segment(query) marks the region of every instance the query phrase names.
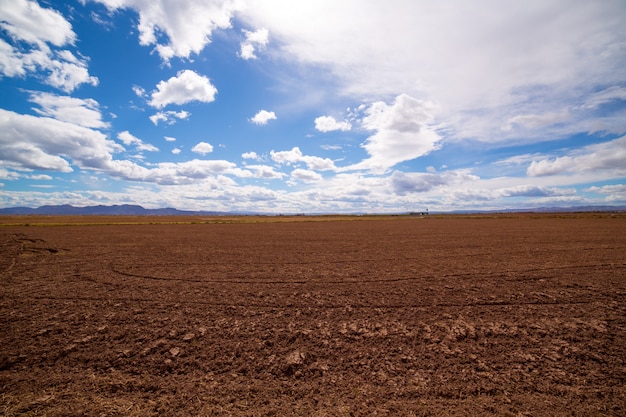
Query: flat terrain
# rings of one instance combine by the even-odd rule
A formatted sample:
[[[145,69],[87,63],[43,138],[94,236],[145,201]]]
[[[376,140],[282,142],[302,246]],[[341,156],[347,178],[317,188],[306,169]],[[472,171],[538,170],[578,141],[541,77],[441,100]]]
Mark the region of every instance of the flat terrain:
[[[499,216],[355,217],[133,218],[2,217],[0,226],[0,415],[57,416],[354,416],[377,415],[410,416],[483,415],[518,416],[626,416],[626,214],[524,215]]]

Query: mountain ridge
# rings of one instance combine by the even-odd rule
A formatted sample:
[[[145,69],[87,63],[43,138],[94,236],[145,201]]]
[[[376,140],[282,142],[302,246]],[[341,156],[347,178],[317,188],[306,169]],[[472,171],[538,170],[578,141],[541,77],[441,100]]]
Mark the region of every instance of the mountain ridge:
[[[109,205],[75,206],[67,204],[63,205],[45,205],[37,208],[21,207],[0,208],[0,214],[7,215],[99,215],[142,216],[157,215],[166,216],[189,215],[224,215],[230,213],[213,211],[189,211],[172,208],[147,209],[139,205],[124,204],[120,205]]]

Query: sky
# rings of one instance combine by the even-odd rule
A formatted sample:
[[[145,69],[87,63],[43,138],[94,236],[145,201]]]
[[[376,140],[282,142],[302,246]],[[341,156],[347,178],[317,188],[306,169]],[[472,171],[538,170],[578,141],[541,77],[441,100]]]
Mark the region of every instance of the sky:
[[[280,213],[399,213],[412,211],[493,210],[626,204],[626,2],[622,0],[444,0],[341,0],[0,0],[0,207],[70,204],[77,206],[125,204],[193,210]]]

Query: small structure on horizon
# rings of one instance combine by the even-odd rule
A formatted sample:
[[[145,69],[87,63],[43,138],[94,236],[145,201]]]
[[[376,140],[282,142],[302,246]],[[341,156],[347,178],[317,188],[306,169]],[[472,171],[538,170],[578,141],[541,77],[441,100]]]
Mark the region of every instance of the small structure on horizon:
[[[408,214],[411,216],[428,216],[429,214],[428,209],[425,210],[427,211],[411,212]]]

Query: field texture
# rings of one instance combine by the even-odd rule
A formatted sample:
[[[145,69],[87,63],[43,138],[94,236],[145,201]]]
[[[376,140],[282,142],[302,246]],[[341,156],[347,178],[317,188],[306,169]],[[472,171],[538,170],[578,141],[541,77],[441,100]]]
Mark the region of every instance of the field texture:
[[[560,215],[301,218],[0,218],[0,415],[59,416],[354,416],[377,415],[411,416],[480,415],[521,416],[626,416],[626,216],[617,214]]]

